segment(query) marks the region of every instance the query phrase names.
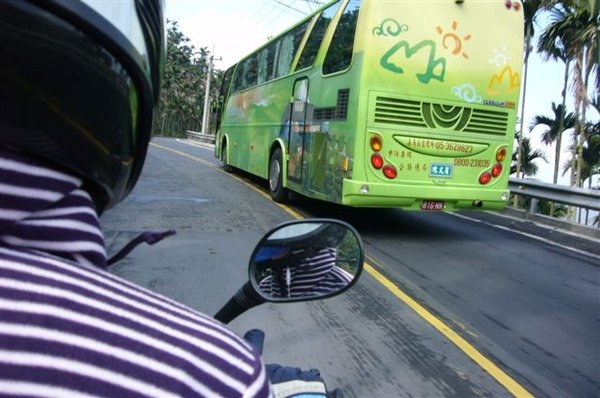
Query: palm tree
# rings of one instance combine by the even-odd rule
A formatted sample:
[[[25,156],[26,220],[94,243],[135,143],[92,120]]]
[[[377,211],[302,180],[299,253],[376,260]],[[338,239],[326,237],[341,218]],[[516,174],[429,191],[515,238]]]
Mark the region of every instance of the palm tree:
[[[531,41],[533,39],[535,31],[534,26],[538,12],[541,10],[543,2],[540,0],[523,0],[525,46],[524,59],[523,86],[523,92],[521,104],[521,114],[520,119],[521,121],[519,131],[517,134],[518,144],[516,155],[516,172],[517,176],[521,173],[522,157],[523,155],[521,149],[524,148],[523,142],[523,127],[526,92],[527,84],[528,64],[529,56],[532,50]],[[515,196],[515,206],[517,202],[517,198]]]
[[[587,122],[583,130],[584,132],[584,144],[582,148],[581,164],[578,168],[580,175],[580,188],[587,179],[588,182],[588,188],[591,189],[592,177],[597,174],[600,174],[600,122],[593,123]],[[579,132],[575,131],[572,138],[572,143],[569,148],[572,150],[578,143]],[[563,175],[572,168],[572,161],[567,161],[563,167]]]
[[[514,151],[512,155],[512,163],[510,169],[510,174],[517,173],[517,177],[523,178],[526,176],[534,176],[538,170],[538,166],[534,161],[537,159],[541,159],[547,162],[544,154],[539,150],[532,151],[529,137],[524,137],[519,140],[519,132],[517,132],[514,137],[521,146],[521,147]],[[513,206],[523,208],[528,207],[531,199],[524,197],[514,194],[513,197]],[[521,158],[519,163],[517,154],[520,148]]]
[[[557,105],[552,101],[552,110],[554,114],[554,118],[543,115],[535,115],[530,125],[530,130],[540,125],[545,126],[545,130],[542,134],[541,139],[544,144],[549,145],[556,141],[555,160],[555,166],[554,170],[553,183],[556,184],[558,179],[560,160],[562,133],[566,130],[576,126],[576,118],[574,113],[572,112],[565,116],[565,105]]]
[[[581,154],[581,161],[576,173],[580,174],[579,179],[582,186],[587,179],[588,183],[588,189],[592,189],[592,181],[594,175],[600,174],[600,135],[598,132],[598,126],[599,122],[595,123],[597,124],[587,123],[584,130],[585,140]],[[573,141],[571,145],[571,149],[578,145],[578,132],[574,132]],[[570,161],[564,164],[563,175],[572,168],[572,164]],[[586,212],[586,225],[589,213],[589,209]]]
[[[575,127],[576,123],[576,116],[571,112],[565,117],[565,105],[557,105],[552,101],[552,109],[554,114],[554,118],[543,115],[536,115],[533,119],[530,125],[530,130],[540,125],[545,127],[545,130],[542,134],[541,139],[546,145],[550,145],[556,141],[554,169],[553,183],[557,185],[559,169],[561,150],[562,135],[565,130]],[[549,212],[550,216],[554,216],[555,204],[551,201]]]
[[[569,77],[569,71],[570,59],[568,58],[567,51],[559,39],[550,35],[546,29],[540,36],[538,40],[538,50],[542,55],[546,61],[550,59],[557,60],[562,60],[565,66],[563,89],[561,94],[562,100],[562,111],[559,116],[556,128],[556,132],[560,132],[567,129],[563,127],[566,108],[566,99]],[[556,141],[556,149],[555,166],[553,178],[553,183],[556,185],[558,178],[562,140],[562,134],[558,134],[551,142]],[[556,113],[553,102],[552,106],[556,116]]]
[[[581,174],[582,180],[581,182],[583,186],[584,181],[588,180],[588,188],[592,189],[592,177],[597,174],[600,174],[600,135],[591,133],[597,128],[597,124],[587,123],[586,126],[586,135],[585,142],[582,153],[582,170]]]
[[[571,183],[576,186],[580,185],[582,162],[583,152],[585,137],[585,120],[587,108],[589,104],[588,91],[588,82],[590,74],[595,70],[597,71],[599,62],[598,57],[600,36],[598,27],[600,22],[598,10],[599,2],[594,0],[581,0],[577,1],[566,1],[553,7],[551,13],[551,22],[546,31],[549,38],[553,38],[558,47],[564,49],[566,58],[574,63],[572,88],[579,122],[577,127],[578,135],[572,158],[571,173]],[[595,85],[600,85],[600,78],[598,78]]]
[[[538,165],[534,161],[537,159],[542,159],[547,163],[546,155],[538,149],[532,150],[529,137],[524,137],[520,140],[521,146],[521,161],[519,166],[518,158],[516,154],[519,151],[514,151],[512,158],[513,163],[511,167],[510,173],[520,173],[520,178],[524,178],[526,176],[534,176],[538,170]]]

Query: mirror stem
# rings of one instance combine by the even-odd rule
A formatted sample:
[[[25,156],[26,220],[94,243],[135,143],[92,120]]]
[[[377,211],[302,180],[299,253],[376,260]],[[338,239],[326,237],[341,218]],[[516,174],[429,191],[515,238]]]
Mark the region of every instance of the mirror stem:
[[[266,302],[266,300],[257,293],[252,286],[252,284],[248,281],[237,292],[217,313],[214,318],[219,321],[226,324],[249,309]]]

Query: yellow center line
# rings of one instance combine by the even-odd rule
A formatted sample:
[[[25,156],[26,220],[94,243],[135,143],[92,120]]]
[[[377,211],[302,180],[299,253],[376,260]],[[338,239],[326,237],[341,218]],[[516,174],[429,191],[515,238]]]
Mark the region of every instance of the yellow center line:
[[[365,262],[364,269],[393,294],[407,305],[420,316],[452,342],[469,357],[516,397],[522,398],[529,397],[533,397],[533,395],[481,353],[472,345],[442,321],[404,292],[371,265]]]
[[[365,271],[403,302],[454,344],[512,394],[516,397],[521,398],[526,398],[533,397],[532,394],[480,352],[471,344],[442,321],[436,317],[424,307],[403,291],[375,268],[366,261],[364,267]],[[232,174],[226,172],[215,165],[205,160],[171,148],[157,144],[151,143],[152,146],[173,152],[177,154],[191,159],[207,165],[219,171],[224,173],[247,186],[264,197],[270,199],[269,195],[249,182]],[[278,203],[272,202],[296,219],[300,220],[306,218],[298,212],[288,206]],[[375,264],[377,263],[371,259],[369,260]]]

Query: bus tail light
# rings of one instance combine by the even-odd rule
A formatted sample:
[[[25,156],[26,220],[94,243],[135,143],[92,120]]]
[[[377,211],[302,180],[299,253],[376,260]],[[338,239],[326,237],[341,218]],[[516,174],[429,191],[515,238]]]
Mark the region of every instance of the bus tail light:
[[[492,175],[488,172],[484,172],[486,173],[481,174],[479,178],[479,183],[483,185],[484,185],[488,184],[491,180],[492,179]]]
[[[498,149],[496,153],[496,160],[499,162],[501,162],[505,160],[507,155],[507,151],[506,147],[502,147]]]
[[[393,179],[397,177],[397,171],[395,167],[391,165],[387,165],[383,167],[383,174],[389,179]]]
[[[499,177],[502,172],[502,164],[500,163],[496,163],[493,167],[491,173],[493,177]]]
[[[378,152],[382,149],[382,138],[378,135],[373,134],[370,139],[370,146],[373,151]]]
[[[371,157],[371,163],[374,168],[379,170],[380,169],[383,167],[384,161],[382,156],[378,153],[374,153]]]

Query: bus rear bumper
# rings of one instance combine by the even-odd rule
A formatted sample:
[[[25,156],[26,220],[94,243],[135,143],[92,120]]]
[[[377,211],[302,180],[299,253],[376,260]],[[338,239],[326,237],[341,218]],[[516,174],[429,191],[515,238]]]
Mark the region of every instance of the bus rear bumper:
[[[424,201],[444,201],[444,210],[449,211],[464,209],[483,210],[500,210],[505,207],[510,193],[508,189],[494,189],[490,187],[483,189],[476,187],[462,187],[456,188],[443,185],[435,186],[394,185],[350,180],[344,179],[342,204],[355,207],[396,207],[411,210],[422,210],[421,206]]]

